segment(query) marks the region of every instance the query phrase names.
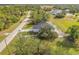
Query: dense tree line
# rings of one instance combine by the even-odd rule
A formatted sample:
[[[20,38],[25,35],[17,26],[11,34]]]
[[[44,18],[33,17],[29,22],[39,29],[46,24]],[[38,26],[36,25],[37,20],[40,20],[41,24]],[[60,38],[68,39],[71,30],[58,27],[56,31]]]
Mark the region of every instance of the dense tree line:
[[[64,5],[63,3],[63,5],[61,4],[59,5],[54,5],[54,8],[59,9],[66,10],[64,9],[69,9],[70,11],[70,13],[78,13],[79,11],[78,5],[74,5],[72,4],[68,5]]]
[[[47,20],[49,16],[49,14],[44,10],[43,10],[39,7],[38,9],[34,9],[31,14],[32,22],[32,24],[34,24],[38,23],[42,21],[47,21]]]
[[[0,31],[8,28],[11,24],[15,23],[20,20],[21,16],[25,15],[25,13],[27,10],[27,6],[23,5],[22,6],[18,5],[4,5],[2,6],[1,4],[0,9]]]

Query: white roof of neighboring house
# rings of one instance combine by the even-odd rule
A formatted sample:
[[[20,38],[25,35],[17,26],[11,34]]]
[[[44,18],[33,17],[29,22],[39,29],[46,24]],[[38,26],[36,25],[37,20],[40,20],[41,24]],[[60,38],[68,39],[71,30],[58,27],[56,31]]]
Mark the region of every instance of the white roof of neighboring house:
[[[54,13],[55,15],[63,12],[62,10],[56,9],[51,11],[53,15]]]
[[[73,14],[71,13],[66,13],[66,16],[73,16]]]
[[[67,9],[64,11],[68,12],[71,10]]]

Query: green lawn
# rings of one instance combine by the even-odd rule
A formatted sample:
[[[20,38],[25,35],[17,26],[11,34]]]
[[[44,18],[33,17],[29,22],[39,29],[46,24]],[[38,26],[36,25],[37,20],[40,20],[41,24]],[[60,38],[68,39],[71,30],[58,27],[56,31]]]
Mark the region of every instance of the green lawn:
[[[52,16],[54,15],[50,15],[49,21],[53,23],[54,24],[63,31],[65,32],[70,26],[75,25],[79,25],[79,22],[76,22],[75,19],[71,20],[67,20],[66,18],[57,19]]]
[[[23,29],[32,28],[33,25],[29,24],[27,25],[25,25]]]

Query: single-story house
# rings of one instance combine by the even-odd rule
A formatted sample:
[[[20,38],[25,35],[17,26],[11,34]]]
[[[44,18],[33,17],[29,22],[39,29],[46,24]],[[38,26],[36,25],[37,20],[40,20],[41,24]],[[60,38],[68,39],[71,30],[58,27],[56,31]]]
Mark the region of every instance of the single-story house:
[[[57,9],[55,9],[50,12],[54,15],[55,15],[63,13],[63,10]]]
[[[37,25],[36,23],[31,30],[31,31],[36,33],[40,31],[40,29],[45,27],[45,26],[53,30],[55,29],[49,24],[43,21],[41,23],[40,21]]]

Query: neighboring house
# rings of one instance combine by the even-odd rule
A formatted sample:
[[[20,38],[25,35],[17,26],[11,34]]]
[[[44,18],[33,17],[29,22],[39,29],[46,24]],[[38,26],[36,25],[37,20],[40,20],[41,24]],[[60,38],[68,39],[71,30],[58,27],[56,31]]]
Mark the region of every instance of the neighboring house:
[[[71,13],[66,13],[65,19],[66,18],[68,20],[74,20],[72,19],[76,16]]]
[[[68,9],[63,10],[66,12],[64,13],[70,13],[70,10]]]
[[[72,13],[71,14],[69,9],[62,10],[60,9],[54,9],[50,12],[54,15],[63,14],[64,13],[66,18],[69,20],[73,18],[74,16]]]
[[[66,16],[68,16],[72,17],[74,15],[71,13],[66,13]]]
[[[68,16],[72,17],[73,16],[72,12],[71,14],[69,9],[65,9],[64,11],[65,11],[66,16]]]
[[[63,13],[63,10],[57,9],[55,9],[50,12],[54,15],[55,15]]]
[[[54,15],[65,13],[66,15],[66,13],[70,13],[70,10],[68,9],[63,10],[59,9],[55,9],[51,10],[51,13]]]

